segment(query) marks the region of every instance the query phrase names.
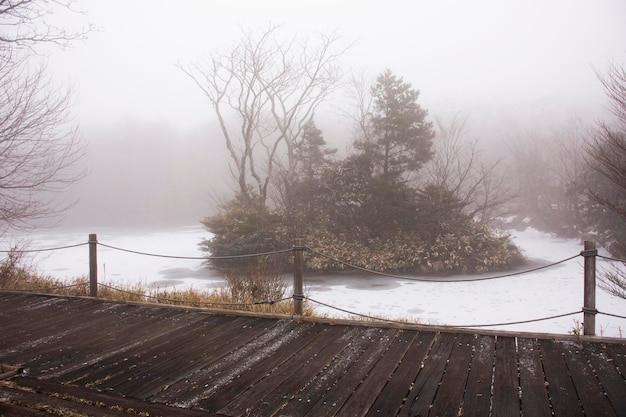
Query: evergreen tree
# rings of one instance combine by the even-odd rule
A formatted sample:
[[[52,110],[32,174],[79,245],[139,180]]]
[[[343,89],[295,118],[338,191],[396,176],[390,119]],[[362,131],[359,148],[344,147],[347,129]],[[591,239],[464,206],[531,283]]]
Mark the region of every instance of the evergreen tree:
[[[411,84],[404,82],[402,78],[394,75],[389,69],[377,77],[377,82],[371,89],[373,100],[373,110],[370,121],[370,134],[364,139],[356,143],[356,147],[373,158],[381,175],[387,180],[411,171],[416,171],[427,161],[432,157],[431,145],[435,134],[431,123],[426,120],[428,113],[417,102],[419,95],[419,91],[412,88]]]
[[[415,231],[418,224],[415,207],[415,191],[402,181],[392,181],[390,185],[382,176],[374,174],[374,166],[370,157],[364,154],[355,154],[343,160],[325,176],[324,183],[328,184],[328,192],[321,195],[325,202],[325,211],[335,233],[350,237],[366,244],[373,238],[392,238],[402,231]]]
[[[295,161],[296,168],[295,170],[299,180],[304,181],[313,181],[319,179],[322,172],[330,163],[332,155],[336,153],[337,149],[331,149],[326,147],[326,142],[320,129],[318,129],[314,121],[310,120],[304,125],[301,136],[296,142],[294,148]]]
[[[227,256],[244,255],[267,252],[284,248],[286,239],[281,224],[281,218],[277,214],[257,205],[244,195],[238,195],[221,207],[220,213],[206,218],[201,222],[207,230],[215,235],[210,239],[203,239],[199,246],[204,250],[215,256]],[[252,257],[243,259],[220,259],[212,260],[211,265],[219,267],[240,267],[255,264],[258,259]]]
[[[432,184],[428,184],[423,190],[418,191],[417,200],[417,214],[419,218],[419,232],[425,242],[434,242],[441,235],[447,233],[464,234],[464,224],[471,220],[467,215],[463,214],[464,203],[450,191],[444,187]]]
[[[353,236],[365,242],[375,238],[395,236],[398,232],[415,230],[418,224],[415,207],[415,190],[407,184],[406,177],[420,169],[432,156],[432,140],[434,136],[432,124],[426,120],[428,113],[417,102],[420,92],[388,70],[379,76],[370,91],[372,98],[372,110],[362,126],[368,127],[353,144],[357,152],[343,161],[334,178],[329,181],[335,189],[333,194],[335,227],[340,231],[350,226]]]
[[[320,216],[323,209],[320,200],[320,196],[327,192],[327,184],[321,178],[332,163],[331,157],[336,153],[336,149],[331,149],[327,147],[321,130],[317,128],[313,120],[309,120],[303,128],[301,136],[297,140],[294,148],[295,162],[294,174],[290,177],[288,172],[284,172],[282,187],[283,194],[282,199],[283,206],[289,222],[294,228],[301,228],[305,222],[312,223]]]

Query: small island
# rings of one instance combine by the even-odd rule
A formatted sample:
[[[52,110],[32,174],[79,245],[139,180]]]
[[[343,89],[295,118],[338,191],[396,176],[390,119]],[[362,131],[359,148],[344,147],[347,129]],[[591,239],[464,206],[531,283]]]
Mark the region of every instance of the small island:
[[[313,105],[323,98],[326,91],[310,87],[316,83],[331,83],[334,78],[310,79],[300,86],[304,95],[287,107],[293,96],[283,97],[280,91],[247,84],[249,66],[241,65],[243,73],[234,72],[228,85],[220,86],[215,72],[205,73],[215,81],[208,94],[218,114],[226,144],[232,158],[231,171],[238,187],[234,198],[222,204],[218,213],[203,220],[203,225],[214,235],[200,244],[206,251],[217,257],[265,253],[291,247],[295,238],[301,238],[307,246],[330,256],[308,255],[307,268],[320,272],[338,271],[348,264],[374,271],[419,274],[481,273],[509,269],[522,263],[525,259],[506,234],[500,233],[491,226],[511,199],[508,189],[497,178],[499,165],[482,163],[475,145],[461,142],[462,121],[456,120],[452,126],[438,126],[437,131],[418,101],[420,92],[390,70],[382,72],[369,88],[362,87],[351,145],[340,158],[336,149],[330,148],[315,122]],[[238,136],[224,120],[233,109],[231,101],[223,97],[232,93],[234,80],[238,80],[239,96],[256,96],[256,100],[237,101],[237,113],[245,116]],[[219,267],[242,267],[242,259],[215,259],[212,264]]]

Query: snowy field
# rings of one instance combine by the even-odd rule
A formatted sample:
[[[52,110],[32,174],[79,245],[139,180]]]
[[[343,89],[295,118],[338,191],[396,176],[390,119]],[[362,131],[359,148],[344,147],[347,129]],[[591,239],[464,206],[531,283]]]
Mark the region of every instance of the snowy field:
[[[305,274],[305,294],[311,299],[352,312],[390,319],[411,319],[426,324],[472,326],[522,321],[580,311],[583,303],[583,258],[578,257],[567,262],[535,272],[500,279],[458,282],[475,276],[452,276],[441,282],[422,282],[362,274],[345,276],[324,276]],[[111,285],[136,282],[163,287],[210,289],[221,287],[223,281],[215,272],[205,269],[201,260],[163,258],[136,254],[98,246],[98,267],[99,281]],[[140,252],[187,257],[204,257],[197,245],[201,238],[209,236],[200,225],[159,231],[110,229],[97,231],[71,232],[50,231],[28,236],[28,247],[32,249],[51,248],[88,242],[89,232],[98,232],[98,241],[102,244]],[[579,253],[583,245],[576,240],[559,239],[532,229],[521,232],[513,232],[513,240],[524,252],[530,263],[521,270],[563,260]],[[88,274],[88,246],[84,246],[35,254],[30,258],[39,270],[57,278],[65,279]],[[525,324],[489,326],[485,329],[557,333],[569,333],[582,319],[582,313],[571,316]],[[626,337],[626,320],[599,314],[596,319],[596,332],[605,336]],[[626,301],[612,296],[598,288],[596,306],[599,311],[626,317]],[[350,317],[351,314],[316,304],[316,313],[334,317]],[[0,249],[5,250],[18,238],[6,236],[0,241]],[[609,266],[609,261],[598,259],[598,267]]]

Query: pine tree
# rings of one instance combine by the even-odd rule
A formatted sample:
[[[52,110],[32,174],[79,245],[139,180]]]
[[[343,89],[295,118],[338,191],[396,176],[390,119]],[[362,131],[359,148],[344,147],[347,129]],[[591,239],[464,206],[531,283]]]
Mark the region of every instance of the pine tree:
[[[376,83],[371,90],[374,105],[373,112],[370,122],[371,126],[371,134],[368,139],[356,144],[363,152],[369,153],[376,163],[381,174],[386,181],[411,171],[416,171],[432,157],[432,140],[435,135],[432,124],[426,120],[428,112],[417,103],[420,92],[412,88],[411,84],[404,82],[402,78],[394,75],[390,70],[386,70],[377,79]]]

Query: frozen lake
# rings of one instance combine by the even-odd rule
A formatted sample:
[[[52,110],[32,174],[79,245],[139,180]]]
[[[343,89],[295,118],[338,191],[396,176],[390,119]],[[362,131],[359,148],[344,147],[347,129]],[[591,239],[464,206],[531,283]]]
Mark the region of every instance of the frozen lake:
[[[313,300],[356,313],[391,319],[411,319],[427,324],[468,326],[529,320],[580,311],[583,304],[583,258],[578,257],[567,262],[531,273],[499,279],[454,282],[476,276],[452,276],[441,282],[420,282],[403,279],[357,274],[337,276],[305,274],[305,295]],[[98,267],[99,281],[109,284],[138,282],[163,287],[214,289],[224,284],[218,274],[203,267],[202,260],[177,259],[146,256],[98,246]],[[90,232],[98,234],[98,241],[102,244],[139,252],[186,257],[202,257],[206,255],[198,249],[199,240],[209,234],[199,226],[152,230],[109,229],[90,231],[49,231],[28,236],[29,248],[38,249],[86,243]],[[513,231],[513,241],[522,249],[530,262],[524,269],[560,261],[580,253],[583,244],[574,240],[556,238],[532,229],[521,232]],[[88,274],[88,246],[32,254],[31,259],[39,270],[57,278],[64,279]],[[582,318],[580,313],[572,316],[524,324],[491,326],[484,328],[518,331],[569,333]],[[605,315],[597,315],[597,334],[614,337],[626,337],[626,320]],[[626,317],[626,300],[620,299],[598,289],[596,306],[599,311]],[[351,317],[348,313],[317,304],[315,308],[318,314],[334,317]],[[6,250],[17,237],[5,236],[0,242],[0,249]],[[610,266],[608,261],[598,259],[598,266]]]

